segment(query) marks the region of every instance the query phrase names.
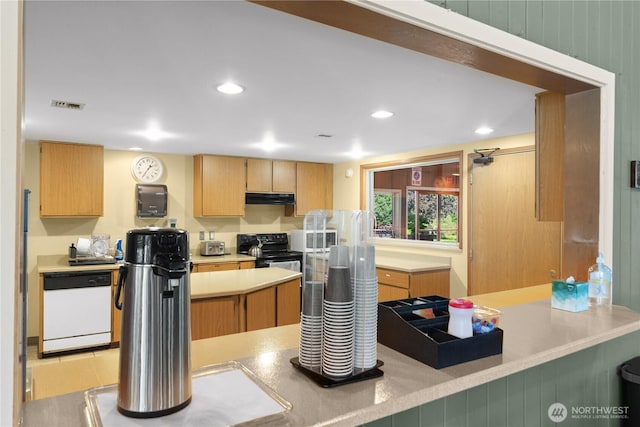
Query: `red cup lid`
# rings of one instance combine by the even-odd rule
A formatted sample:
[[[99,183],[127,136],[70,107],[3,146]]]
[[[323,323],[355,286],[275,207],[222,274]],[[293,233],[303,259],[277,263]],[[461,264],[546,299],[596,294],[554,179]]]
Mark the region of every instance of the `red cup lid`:
[[[473,302],[468,300],[462,299],[454,299],[449,301],[449,306],[456,308],[468,309],[472,309],[473,307]]]

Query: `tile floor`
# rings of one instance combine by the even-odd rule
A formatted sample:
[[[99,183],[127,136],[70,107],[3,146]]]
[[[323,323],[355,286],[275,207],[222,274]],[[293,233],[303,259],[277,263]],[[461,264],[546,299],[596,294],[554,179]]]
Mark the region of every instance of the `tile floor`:
[[[27,400],[39,399],[86,389],[107,384],[115,383],[116,379],[119,354],[119,348],[90,351],[62,356],[42,358],[38,358],[37,345],[29,345],[27,349]]]

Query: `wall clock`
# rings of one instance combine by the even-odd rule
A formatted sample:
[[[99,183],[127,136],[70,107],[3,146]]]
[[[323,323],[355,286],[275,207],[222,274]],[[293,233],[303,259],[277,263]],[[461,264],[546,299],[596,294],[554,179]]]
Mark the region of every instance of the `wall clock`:
[[[164,168],[162,162],[156,157],[146,153],[145,155],[141,155],[134,158],[131,164],[131,171],[133,176],[137,181],[145,183],[151,183],[156,182],[163,176]]]

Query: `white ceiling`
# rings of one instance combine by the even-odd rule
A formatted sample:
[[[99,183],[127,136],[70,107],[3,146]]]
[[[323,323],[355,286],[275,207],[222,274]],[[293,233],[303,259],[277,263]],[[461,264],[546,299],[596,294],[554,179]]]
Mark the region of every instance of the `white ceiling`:
[[[28,142],[42,139],[100,144],[109,149],[126,150],[134,146],[153,152],[186,154],[205,153],[330,162],[349,161],[353,148],[359,145],[365,157],[471,142],[480,139],[473,130],[482,124],[496,129],[490,138],[534,131],[534,95],[538,89],[243,1],[154,1],[126,2],[68,1],[27,1],[25,12],[25,135]],[[135,133],[146,128],[151,121],[173,136],[153,143]],[[242,95],[233,97],[217,93],[214,86],[231,78],[247,89]],[[82,111],[50,107],[53,99],[87,104]],[[268,134],[282,147],[267,153],[256,146]],[[386,109],[396,113],[391,119],[377,120],[369,116],[376,109]]]

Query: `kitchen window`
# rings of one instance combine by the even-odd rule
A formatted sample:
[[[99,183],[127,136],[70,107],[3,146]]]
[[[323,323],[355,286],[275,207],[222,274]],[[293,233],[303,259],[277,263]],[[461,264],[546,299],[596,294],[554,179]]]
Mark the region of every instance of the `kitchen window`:
[[[361,172],[364,198],[363,203],[364,209],[374,212],[375,218],[374,234],[376,238],[424,242],[428,244],[435,244],[461,247],[460,208],[462,151],[415,158],[401,161],[362,165]]]

